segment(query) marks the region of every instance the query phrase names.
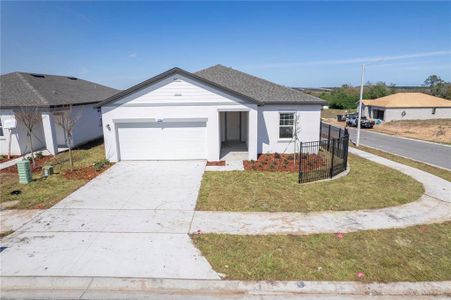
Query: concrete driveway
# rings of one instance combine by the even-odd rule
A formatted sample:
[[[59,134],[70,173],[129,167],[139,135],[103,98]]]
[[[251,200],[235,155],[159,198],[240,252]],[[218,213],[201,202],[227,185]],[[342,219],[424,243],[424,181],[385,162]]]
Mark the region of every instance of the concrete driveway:
[[[204,161],[147,161],[145,162],[119,162],[106,172],[72,194],[50,209],[43,212],[1,243],[8,248],[0,253],[1,265],[0,274],[4,276],[85,276],[136,277],[162,278],[219,279],[206,260],[194,246],[187,234],[190,230],[199,188],[205,165]]]

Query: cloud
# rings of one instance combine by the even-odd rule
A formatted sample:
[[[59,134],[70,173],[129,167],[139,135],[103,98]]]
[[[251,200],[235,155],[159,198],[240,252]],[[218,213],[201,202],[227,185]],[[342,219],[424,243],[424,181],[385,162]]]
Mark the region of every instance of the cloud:
[[[420,58],[426,57],[441,56],[451,56],[451,51],[434,51],[432,52],[427,52],[415,53],[392,56],[385,56],[363,57],[351,58],[345,59],[323,60],[314,61],[306,62],[282,63],[265,64],[257,65],[252,65],[244,66],[245,68],[252,69],[280,68],[293,67],[299,66],[314,65],[329,65],[352,64],[361,64],[363,63],[368,64],[391,61]]]
[[[137,53],[132,53],[127,56],[130,58],[136,58],[137,57]]]

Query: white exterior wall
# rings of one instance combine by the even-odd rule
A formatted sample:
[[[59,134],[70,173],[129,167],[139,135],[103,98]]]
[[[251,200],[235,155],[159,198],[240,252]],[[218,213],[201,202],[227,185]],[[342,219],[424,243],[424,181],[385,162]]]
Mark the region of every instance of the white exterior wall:
[[[74,115],[79,116],[78,122],[73,130],[73,145],[77,146],[96,139],[102,136],[103,132],[101,124],[101,114],[97,112],[97,108],[94,108],[92,104],[90,105],[81,105],[73,106],[72,109]]]
[[[11,155],[22,155],[30,152],[29,142],[28,140],[27,131],[25,127],[21,122],[17,121],[17,125],[15,129],[12,129],[11,134]],[[42,149],[45,145],[45,140],[42,122],[35,125],[33,132],[32,139],[33,149],[36,150]],[[9,134],[9,130],[4,129],[4,136],[0,138],[0,155],[7,155],[10,135]],[[4,110],[0,110],[0,117],[3,125],[7,119],[15,118],[13,110],[9,109]]]
[[[400,120],[411,120],[432,119],[438,119],[451,118],[451,108],[436,108],[435,114],[432,114],[432,108],[386,108],[385,110],[384,121],[389,122],[387,121]],[[404,117],[401,115],[404,110],[406,113]]]
[[[119,159],[117,144],[117,124],[121,122],[145,121],[150,122],[160,119],[164,120],[173,119],[199,119],[206,120],[207,142],[207,160],[219,160],[220,154],[220,140],[219,113],[225,111],[248,111],[250,123],[249,138],[255,141],[249,144],[249,159],[256,159],[257,153],[257,105],[248,103],[219,91],[179,75],[173,75],[158,83],[102,107],[102,115],[106,157],[113,162]]]
[[[292,139],[279,139],[279,113],[284,112],[295,112],[297,116],[297,122],[298,136],[301,142],[317,141],[319,138],[320,127],[321,105],[267,105],[259,107],[259,116],[258,153],[272,153],[276,152],[281,153],[294,153],[294,144],[289,142]]]
[[[80,116],[79,120],[73,131],[74,145],[76,146],[101,137],[103,132],[100,123],[100,116],[92,105],[73,106],[73,113]],[[54,123],[54,119],[50,112],[42,112],[43,121],[37,124],[33,131],[33,150],[39,150],[46,149],[46,140],[51,144],[62,146],[64,143],[64,133],[60,126]],[[21,122],[17,121],[17,127],[12,130],[11,139],[11,155],[23,155],[30,152],[27,134],[27,130]],[[8,155],[9,130],[4,129],[4,136],[0,138],[0,155]],[[10,109],[0,111],[0,117],[3,125],[6,119],[14,118],[14,111]],[[48,125],[44,128],[44,124]],[[53,136],[51,130],[53,130]]]
[[[221,126],[220,113],[226,111],[245,111],[246,121],[243,125],[243,135],[247,136],[249,159],[256,159],[258,153],[273,152],[293,152],[293,144],[288,147],[288,141],[279,139],[279,112],[297,112],[300,131],[300,140],[305,141],[319,140],[319,132],[321,105],[271,105],[259,106],[242,100],[180,75],[173,75],[153,85],[106,105],[102,107],[102,115],[106,157],[113,162],[120,159],[118,152],[117,127],[119,123],[128,122],[154,122],[158,120],[168,121],[176,119],[180,120],[199,119],[206,120],[207,142],[207,160],[218,160],[220,156]]]

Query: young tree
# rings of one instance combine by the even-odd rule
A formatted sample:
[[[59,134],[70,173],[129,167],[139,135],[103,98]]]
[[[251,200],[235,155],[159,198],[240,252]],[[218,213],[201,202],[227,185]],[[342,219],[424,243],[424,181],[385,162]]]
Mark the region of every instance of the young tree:
[[[74,167],[73,160],[72,152],[73,134],[73,130],[77,124],[79,120],[81,115],[81,110],[77,113],[73,111],[71,104],[67,109],[60,111],[56,112],[55,115],[56,122],[63,130],[65,134],[66,146],[67,144],[69,154],[69,158],[71,170],[73,170],[73,165]]]
[[[34,154],[33,145],[32,141],[33,131],[38,124],[42,121],[42,117],[40,112],[37,107],[21,107],[19,110],[15,111],[15,115],[16,119],[24,125],[27,131],[28,140],[30,149],[33,167],[35,167],[35,161]]]

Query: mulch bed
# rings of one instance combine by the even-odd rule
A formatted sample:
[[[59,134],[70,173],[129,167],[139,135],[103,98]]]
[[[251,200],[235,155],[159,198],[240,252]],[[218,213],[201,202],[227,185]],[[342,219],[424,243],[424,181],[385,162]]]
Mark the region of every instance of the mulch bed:
[[[33,165],[31,161],[30,160],[30,165],[32,169],[32,172],[37,173],[35,172],[40,172],[42,171],[42,167],[50,160],[52,159],[52,156],[44,156],[40,158],[35,158],[35,164],[34,168]],[[17,173],[17,167],[18,166],[14,165],[7,168],[0,170],[0,173]]]
[[[105,164],[102,168],[97,170],[92,166],[70,170],[65,171],[63,175],[65,179],[80,180],[90,180],[101,174],[111,166],[111,164]]]
[[[207,161],[207,166],[225,166],[225,161]]]
[[[296,165],[294,162],[294,154],[285,154],[273,153],[271,154],[259,154],[257,161],[248,161],[250,160],[243,161],[244,169],[250,171],[260,171],[283,172],[299,172],[299,154],[296,154]],[[303,160],[303,171],[309,171],[320,168],[326,164],[325,159],[319,155],[315,154],[303,154],[302,158]]]

